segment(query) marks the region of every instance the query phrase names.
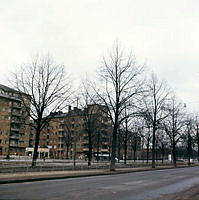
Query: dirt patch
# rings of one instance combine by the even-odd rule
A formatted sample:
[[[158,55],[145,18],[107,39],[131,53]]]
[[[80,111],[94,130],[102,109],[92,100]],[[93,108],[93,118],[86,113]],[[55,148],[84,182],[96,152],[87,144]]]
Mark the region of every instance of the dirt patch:
[[[154,200],[199,200],[199,184],[197,185],[196,185],[189,189],[178,193],[173,194],[163,195],[161,197],[153,199]]]

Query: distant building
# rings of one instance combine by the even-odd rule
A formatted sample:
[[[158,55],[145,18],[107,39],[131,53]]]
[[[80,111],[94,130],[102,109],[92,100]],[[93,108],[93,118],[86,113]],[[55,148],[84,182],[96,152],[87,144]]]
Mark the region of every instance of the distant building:
[[[21,100],[20,96],[22,95],[24,99],[27,103],[27,106],[30,106],[29,96],[25,94],[22,94],[15,90],[6,86],[2,85],[0,85],[0,155],[25,155],[25,149],[28,145],[29,141],[29,127],[24,124],[29,121],[29,118],[25,118],[26,113]]]
[[[81,159],[86,159],[88,155],[88,134],[86,130],[87,129],[86,125],[87,121],[86,120],[85,113],[89,114],[92,119],[92,135],[93,153],[93,157],[97,157],[98,154],[101,158],[105,157],[106,159],[110,152],[111,124],[109,118],[105,112],[100,112],[100,109],[104,109],[104,107],[99,105],[90,105],[83,110],[76,107],[72,110],[70,106],[67,113],[58,112],[53,114],[51,120],[41,133],[39,147],[48,147],[50,150],[49,154],[51,158],[71,158],[75,155],[76,158]]]

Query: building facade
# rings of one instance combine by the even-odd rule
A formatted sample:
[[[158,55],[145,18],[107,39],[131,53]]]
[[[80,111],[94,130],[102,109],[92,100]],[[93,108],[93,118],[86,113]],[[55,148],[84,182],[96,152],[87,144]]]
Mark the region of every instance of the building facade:
[[[107,116],[104,112],[100,112],[101,106],[97,105],[90,105],[84,109],[79,109],[75,106],[74,109],[69,108],[68,112],[66,113],[59,112],[55,114],[51,120],[41,133],[39,147],[48,147],[50,150],[50,158],[57,158],[70,159],[74,158],[81,159],[87,159],[89,150],[88,137],[88,123],[89,123],[91,134],[93,158],[97,156],[103,158],[107,157],[110,153],[111,123]]]
[[[15,90],[6,86],[2,85],[0,85],[0,155],[25,155],[25,149],[29,144],[29,127],[25,124],[30,120],[25,116],[26,114],[25,109],[19,96],[20,94]],[[23,94],[25,101],[27,101],[27,105],[30,106],[30,104],[28,101],[27,95]]]

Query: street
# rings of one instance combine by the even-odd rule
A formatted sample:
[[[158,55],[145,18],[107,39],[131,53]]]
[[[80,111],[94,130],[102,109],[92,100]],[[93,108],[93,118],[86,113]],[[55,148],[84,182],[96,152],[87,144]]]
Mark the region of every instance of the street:
[[[175,169],[163,170],[140,172],[131,173],[115,175],[99,176],[88,177],[80,178],[74,178],[54,180],[33,182],[0,185],[0,199],[3,200],[34,200],[42,200],[46,199],[51,200],[63,200],[67,199],[72,200],[86,199],[87,200],[108,200],[112,199],[117,200],[117,199],[128,200],[149,200],[161,196],[162,194],[166,194],[179,192],[185,190],[198,183],[199,183],[199,167],[192,167],[190,168],[179,168]]]

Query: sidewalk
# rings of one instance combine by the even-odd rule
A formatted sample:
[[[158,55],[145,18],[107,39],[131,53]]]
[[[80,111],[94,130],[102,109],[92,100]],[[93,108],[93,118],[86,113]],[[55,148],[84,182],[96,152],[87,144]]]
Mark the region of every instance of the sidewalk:
[[[117,170],[111,172],[109,169],[102,169],[78,170],[59,171],[41,172],[33,172],[13,173],[9,173],[1,174],[0,177],[0,184],[16,183],[25,182],[39,181],[46,180],[60,179],[67,178],[83,177],[90,176],[109,175],[119,174],[124,173],[138,172],[145,171],[154,170],[167,169],[171,169],[174,167],[158,167],[154,169],[150,168],[123,168],[115,169]]]

